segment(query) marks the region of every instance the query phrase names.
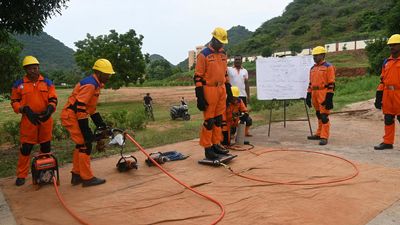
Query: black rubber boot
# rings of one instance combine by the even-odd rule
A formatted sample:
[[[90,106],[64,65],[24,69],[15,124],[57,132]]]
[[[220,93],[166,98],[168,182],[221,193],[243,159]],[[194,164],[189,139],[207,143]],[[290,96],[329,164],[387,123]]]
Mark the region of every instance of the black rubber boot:
[[[207,147],[209,148],[205,148],[205,155],[206,159],[213,160],[214,160],[219,158],[218,154],[215,153],[213,147]]]
[[[215,153],[220,154],[221,154],[225,155],[229,153],[229,150],[222,146],[223,145],[217,144],[215,144],[211,147],[213,147]]]
[[[76,173],[71,172],[72,175],[71,180],[71,184],[75,186],[76,185],[78,185],[82,183],[83,181],[79,174],[74,174]]]
[[[393,145],[391,144],[386,144],[382,142],[383,143],[378,144],[380,145],[374,146],[375,151],[376,150],[382,150],[389,149],[393,149]]]
[[[320,140],[321,139],[320,136],[316,135],[311,135],[313,136],[308,136],[307,139],[310,140]]]
[[[85,187],[93,186],[102,184],[106,182],[106,180],[104,179],[99,178],[95,177],[92,178],[88,180],[81,180],[83,181],[82,186]]]
[[[328,142],[328,140],[323,138],[321,138],[319,144],[320,145],[326,145]]]
[[[25,184],[25,178],[17,178],[15,182],[16,186],[21,186]]]

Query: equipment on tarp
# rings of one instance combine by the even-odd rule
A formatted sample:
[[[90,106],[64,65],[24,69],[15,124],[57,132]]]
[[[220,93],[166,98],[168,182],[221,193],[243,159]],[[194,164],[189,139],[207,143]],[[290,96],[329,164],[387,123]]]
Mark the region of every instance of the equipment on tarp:
[[[149,154],[151,158],[157,162],[159,164],[164,164],[165,162],[172,161],[183,160],[189,157],[190,156],[186,156],[179,152],[175,151],[170,151],[166,152],[157,152],[151,153]],[[145,160],[146,164],[150,167],[154,165],[150,159],[149,158]]]
[[[132,169],[138,169],[138,165],[136,157],[132,155],[123,155],[125,143],[125,135],[123,131],[123,130],[115,128],[111,129],[110,129],[110,132],[108,132],[112,135],[110,136],[111,140],[110,139],[109,145],[114,145],[120,147],[120,158],[117,163],[116,166],[119,172],[124,172],[128,171]]]
[[[233,159],[237,157],[237,155],[227,154],[226,155],[218,154],[220,156],[216,159],[211,159],[205,158],[201,160],[198,161],[199,164],[215,166],[217,167],[225,164],[230,162]]]
[[[166,162],[170,160],[167,157],[163,156],[161,152],[153,152],[155,153],[150,153],[149,156],[151,156],[145,160],[145,163],[150,167],[154,165],[152,161],[151,162],[150,157],[155,161],[159,164],[160,164],[160,165],[165,163]]]
[[[59,176],[58,162],[55,156],[50,152],[51,153],[40,153],[36,155],[33,156],[32,163],[31,162],[32,179],[33,185],[38,189],[42,186],[46,184],[50,184],[53,183],[53,176],[54,178],[55,176],[57,185],[60,185]]]

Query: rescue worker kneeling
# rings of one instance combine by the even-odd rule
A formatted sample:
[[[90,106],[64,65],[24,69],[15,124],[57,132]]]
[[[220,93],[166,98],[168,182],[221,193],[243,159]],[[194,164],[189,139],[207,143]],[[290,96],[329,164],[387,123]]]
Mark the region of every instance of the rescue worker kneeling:
[[[23,61],[23,67],[27,74],[21,79],[15,82],[12,88],[11,100],[11,104],[15,113],[20,113],[22,114],[20,126],[20,142],[21,144],[17,168],[17,178],[15,184],[19,186],[23,185],[28,174],[30,161],[30,155],[34,145],[36,144],[40,144],[40,152],[45,153],[49,153],[51,150],[51,142],[52,136],[53,120],[51,116],[55,111],[57,103],[57,97],[54,85],[49,79],[43,77],[39,71],[39,62],[34,56],[26,56]]]
[[[92,141],[94,141],[94,136],[89,126],[88,116],[90,116],[96,127],[100,129],[106,127],[106,125],[98,112],[96,112],[96,108],[101,88],[108,82],[110,75],[115,73],[110,62],[106,59],[98,59],[95,63],[93,67],[94,74],[81,80],[75,87],[72,93],[64,107],[61,114],[62,125],[69,131],[71,138],[76,145],[73,154],[73,162],[71,184],[74,185],[82,184],[83,187],[97,185],[105,183],[105,179],[101,179],[94,176],[90,164],[90,157],[92,149]]]
[[[248,111],[243,101],[239,97],[240,90],[235,86],[231,87],[233,98],[229,101],[227,101],[226,111],[223,115],[222,130],[223,135],[223,139],[222,144],[226,146],[231,145],[232,138],[236,132],[236,128],[238,127],[238,123],[246,123],[246,131],[247,133],[249,128],[252,124],[252,120],[248,113]]]

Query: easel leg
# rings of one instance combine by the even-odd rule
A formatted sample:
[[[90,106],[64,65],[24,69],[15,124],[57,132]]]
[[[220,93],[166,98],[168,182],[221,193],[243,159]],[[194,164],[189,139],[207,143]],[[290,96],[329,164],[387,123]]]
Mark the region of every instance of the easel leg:
[[[313,134],[311,124],[309,115],[308,110],[307,103],[306,105],[306,101],[304,98],[304,104],[307,117],[308,122],[311,135],[312,137]]]
[[[268,133],[268,137],[270,137],[270,132],[272,117],[272,111],[274,100],[271,101],[270,111],[269,122]]]
[[[283,100],[284,112],[284,128],[286,128],[286,100]]]

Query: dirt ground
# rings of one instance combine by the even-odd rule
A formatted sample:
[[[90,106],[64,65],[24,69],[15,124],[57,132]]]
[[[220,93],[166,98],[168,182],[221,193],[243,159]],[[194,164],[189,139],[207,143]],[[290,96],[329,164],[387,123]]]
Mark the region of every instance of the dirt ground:
[[[183,87],[177,86],[179,87],[166,87],[158,88],[150,87],[136,88],[138,87],[132,88],[122,88],[116,91],[112,90],[102,90],[102,94],[99,101],[142,101],[144,96],[149,93],[153,100],[154,104],[162,104],[160,105],[168,104],[179,104],[182,97],[184,97],[186,101],[191,101],[195,100],[194,87],[182,86]]]
[[[391,225],[400,224],[400,154],[399,135],[396,135],[396,141],[394,150],[374,151],[373,146],[381,142],[383,131],[383,124],[381,112],[372,108],[372,102],[364,102],[351,105],[343,111],[363,109],[368,111],[335,114],[331,116],[331,137],[328,145],[320,147],[316,141],[308,141],[309,130],[307,122],[288,122],[285,129],[281,123],[272,124],[271,137],[267,136],[268,126],[257,127],[250,132],[255,135],[248,140],[256,147],[250,151],[231,151],[239,156],[228,165],[242,174],[264,179],[280,181],[315,182],[328,181],[345,177],[356,172],[349,164],[337,158],[302,152],[295,150],[308,150],[327,153],[343,157],[355,163],[359,170],[359,175],[353,179],[339,183],[320,185],[302,185],[294,186],[270,184],[245,179],[233,175],[225,168],[200,165],[196,162],[203,157],[203,151],[195,140],[149,149],[148,152],[175,150],[191,156],[187,160],[166,163],[162,166],[168,171],[197,190],[208,194],[223,204],[225,209],[225,216],[219,224],[240,224],[339,225]],[[145,156],[140,152],[134,152],[140,163],[139,170],[121,174],[115,170],[116,156],[95,160],[91,163],[96,176],[107,178],[107,183],[96,187],[85,188],[69,185],[71,164],[62,168],[60,190],[68,205],[84,219],[91,224],[211,224],[220,214],[219,208],[211,202],[194,194],[176,183],[155,167],[147,167],[144,162]],[[0,179],[0,186],[18,224],[30,225],[37,224],[78,224],[60,205],[51,186],[46,186],[38,191],[34,191],[28,179],[28,184],[17,188],[13,185],[15,177]],[[294,150],[289,152],[273,152],[260,154],[271,149]],[[170,97],[179,99],[179,95],[190,90],[182,89],[182,93]],[[155,96],[164,96],[162,92],[151,92]],[[314,130],[316,122],[313,116],[312,123]]]

